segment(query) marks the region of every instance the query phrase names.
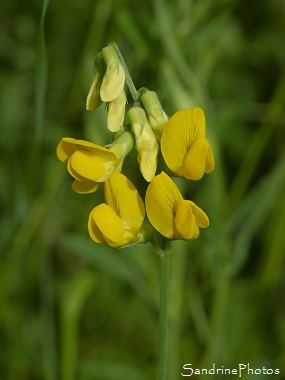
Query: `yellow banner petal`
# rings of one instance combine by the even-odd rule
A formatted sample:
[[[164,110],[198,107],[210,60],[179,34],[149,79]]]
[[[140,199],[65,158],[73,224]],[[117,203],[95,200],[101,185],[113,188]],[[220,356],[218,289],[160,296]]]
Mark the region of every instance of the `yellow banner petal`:
[[[70,138],[65,138],[61,140],[57,147],[56,152],[58,159],[63,162],[66,162],[73,153],[77,150],[76,145],[72,144],[68,141],[65,140]],[[70,139],[73,140],[75,139]]]
[[[162,133],[161,142],[161,149],[163,157],[169,169],[176,173],[182,165],[184,157],[188,150],[190,141],[189,135],[189,131],[188,126],[189,120],[192,116],[192,110],[186,110],[175,113],[168,121]]]
[[[146,209],[148,218],[153,227],[158,231],[164,236],[170,239],[174,239],[175,237],[174,217],[175,213],[175,206],[178,200],[182,199],[182,196],[176,185],[166,173],[162,172],[162,173],[154,177],[147,189],[146,194]]]
[[[207,174],[212,172],[214,170],[215,164],[214,158],[210,145],[209,146],[209,147],[206,158],[206,164],[205,171]]]
[[[201,108],[195,107],[197,108],[178,111],[167,122],[162,134],[161,145],[162,154],[167,165],[174,173],[178,172],[183,163],[184,158],[193,143],[197,137],[205,137],[205,118],[203,110]]]
[[[68,158],[76,151],[79,150],[90,151],[97,154],[104,155],[104,156],[106,160],[110,160],[114,159],[115,155],[115,154],[108,149],[100,145],[87,141],[78,139],[70,138],[63,138],[59,144],[58,149],[60,155],[63,155]]]
[[[205,137],[206,133],[206,124],[204,111],[199,107],[195,107],[193,110],[192,117],[192,121],[191,126],[192,124],[191,133],[191,140],[193,140],[198,137]]]

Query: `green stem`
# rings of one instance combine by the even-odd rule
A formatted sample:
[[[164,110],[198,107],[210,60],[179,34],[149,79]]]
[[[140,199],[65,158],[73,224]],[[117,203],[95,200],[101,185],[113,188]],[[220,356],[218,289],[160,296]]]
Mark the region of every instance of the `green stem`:
[[[121,53],[119,48],[116,43],[113,42],[108,45],[111,46],[112,46],[115,50],[120,60],[125,72],[126,76],[126,83],[128,87],[134,102],[138,102],[139,100],[139,94],[136,88],[132,79],[125,61]]]
[[[160,296],[159,319],[159,342],[158,365],[157,380],[166,380],[167,358],[167,336],[168,331],[167,327],[168,317],[168,302],[169,280],[169,273],[170,253],[169,249],[161,252],[160,256],[161,260],[160,286]]]

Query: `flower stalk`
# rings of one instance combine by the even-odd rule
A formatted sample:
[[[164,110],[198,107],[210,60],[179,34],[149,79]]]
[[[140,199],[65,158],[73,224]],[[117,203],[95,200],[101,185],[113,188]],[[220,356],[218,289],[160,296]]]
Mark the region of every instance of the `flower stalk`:
[[[167,360],[168,326],[168,303],[169,283],[170,249],[161,250],[160,257],[160,266],[161,264],[160,272],[160,293],[159,316],[159,340],[158,355],[157,376],[157,380],[166,380],[167,368]]]

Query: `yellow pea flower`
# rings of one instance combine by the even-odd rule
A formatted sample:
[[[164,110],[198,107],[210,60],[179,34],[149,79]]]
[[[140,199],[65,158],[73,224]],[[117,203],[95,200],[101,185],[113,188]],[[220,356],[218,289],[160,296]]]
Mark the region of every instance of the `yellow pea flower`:
[[[167,174],[163,172],[162,173],[154,177],[147,189],[145,202],[148,219],[155,229],[168,239],[183,239],[188,240],[197,238],[200,232],[199,228],[207,228],[209,224],[209,220],[204,211],[193,202],[188,200],[184,200],[179,190],[175,184]]]
[[[145,208],[142,200],[138,192],[132,183],[127,177],[120,173],[113,173],[105,183],[104,188],[105,203],[101,204],[93,209],[90,214],[88,224],[88,229],[90,236],[94,242],[99,243],[107,242],[112,247],[119,247],[140,242],[143,242],[142,229],[141,229],[145,214]]]
[[[112,143],[107,148],[87,141],[70,138],[63,138],[59,144],[58,144],[56,153],[59,160],[67,164],[67,168],[69,172],[75,179],[72,186],[73,190],[79,193],[88,193],[96,191],[98,188],[102,187],[102,182],[106,181],[113,172],[117,171],[121,171],[122,165],[124,158],[130,151],[134,144],[133,138],[130,132],[124,132]]]
[[[162,134],[161,143],[161,149],[163,157],[170,170],[178,176],[184,177],[188,179],[197,180],[201,179],[205,173],[211,173],[214,169],[214,159],[212,151],[208,141],[205,136],[206,132],[205,116],[203,110],[197,107],[193,109],[182,110],[174,114],[167,122]]]

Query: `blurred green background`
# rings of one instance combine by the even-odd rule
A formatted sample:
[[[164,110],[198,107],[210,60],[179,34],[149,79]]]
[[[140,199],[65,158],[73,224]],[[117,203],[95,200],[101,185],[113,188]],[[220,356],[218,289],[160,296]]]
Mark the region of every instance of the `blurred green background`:
[[[180,180],[176,181],[185,197],[191,198],[208,213],[211,223],[196,242],[175,241],[171,262],[168,380],[179,380],[183,363],[191,363],[198,368],[216,365],[234,368],[240,363],[250,363],[251,368],[280,368],[281,375],[272,378],[285,379],[285,272],[284,263],[285,241],[285,141],[284,126],[285,74],[285,1],[231,0],[147,0],[140,2],[125,0],[72,1],[66,0],[21,2],[12,0],[1,3],[0,42],[1,75],[0,190],[1,214],[0,241],[0,380],[7,380],[122,380],[146,380],[155,378],[158,330],[159,258],[148,245],[116,251],[106,246],[94,244],[88,236],[87,221],[89,213],[102,199],[102,194],[78,195],[70,189],[72,180],[54,154],[61,137],[88,139],[101,144],[108,144],[111,134],[106,131],[104,106],[93,112],[85,111],[85,101],[91,82],[95,54],[113,40],[119,45],[137,87],[144,86],[156,91],[168,116],[180,109],[200,106],[206,111],[207,133],[215,153],[216,169],[197,183]],[[125,161],[124,171],[143,192],[135,154]],[[270,378],[260,374],[259,379]],[[253,378],[244,374],[243,379]]]

